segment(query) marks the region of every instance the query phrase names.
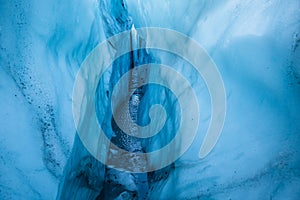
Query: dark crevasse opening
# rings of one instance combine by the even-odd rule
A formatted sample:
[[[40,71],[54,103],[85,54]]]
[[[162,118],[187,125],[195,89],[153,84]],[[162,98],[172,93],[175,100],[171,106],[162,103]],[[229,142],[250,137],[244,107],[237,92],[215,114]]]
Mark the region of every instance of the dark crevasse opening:
[[[158,85],[149,84],[141,87],[138,86],[138,80],[143,79],[147,80],[148,73],[137,73],[134,69],[144,64],[153,63],[159,63],[160,61],[152,55],[150,50],[144,49],[139,49],[123,55],[114,61],[99,82],[95,96],[97,117],[107,137],[110,138],[111,142],[119,147],[130,152],[146,152],[152,149],[158,149],[151,144],[162,146],[168,142],[177,126],[172,118],[177,117],[178,113],[172,111],[169,115],[166,125],[157,136],[147,139],[136,138],[125,133],[119,128],[114,119],[110,103],[113,89],[120,77],[130,70],[130,78],[128,81],[128,89],[133,93],[130,98],[129,103],[129,111],[132,121],[139,125],[144,125],[149,123],[149,107],[153,104],[158,103],[165,104],[169,110],[176,110],[176,99],[169,90]],[[148,199],[157,182],[163,183],[172,169],[172,165],[168,166],[163,169],[152,172],[144,173],[131,173],[115,169],[111,166],[105,166],[89,154],[78,137],[76,135],[72,153],[65,168],[63,177],[61,181],[57,199]],[[134,29],[133,21],[127,10],[125,3],[121,0],[109,0],[107,1],[99,1],[99,8],[102,15],[103,27],[107,37],[114,35],[127,30]],[[139,46],[140,43],[146,43],[145,39],[139,36],[133,35],[130,40],[124,41],[132,45]],[[131,162],[137,167],[143,167],[148,160],[141,160],[137,161],[133,158],[127,159],[125,158],[119,162]],[[117,109],[118,113],[114,113],[115,116],[124,111],[121,103]],[[136,127],[128,127],[132,134],[138,131]],[[169,137],[165,137],[164,133],[169,133]],[[165,96],[161,102],[161,95]],[[108,152],[108,157],[110,157],[110,152]],[[108,85],[105,81],[109,80]]]

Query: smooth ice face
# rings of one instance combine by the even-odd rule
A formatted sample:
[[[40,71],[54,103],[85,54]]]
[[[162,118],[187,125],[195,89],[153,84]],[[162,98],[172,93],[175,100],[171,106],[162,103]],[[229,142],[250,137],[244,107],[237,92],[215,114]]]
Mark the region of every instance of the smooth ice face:
[[[0,199],[53,199],[57,198],[90,199],[125,198],[176,199],[296,199],[300,196],[299,159],[300,104],[299,81],[300,71],[299,32],[300,24],[299,1],[260,1],[256,0],[234,1],[203,1],[193,0],[188,2],[180,0],[168,1],[115,0],[87,1],[14,1],[1,2],[0,43],[1,66],[0,75],[0,92],[2,99],[0,103],[0,144],[1,158]],[[149,108],[154,104],[160,104],[165,108],[167,117],[165,126],[160,133],[149,139],[130,137],[122,131],[111,117],[112,113],[109,99],[118,80],[131,69],[147,63],[162,64],[170,66],[190,81],[199,103],[199,129],[195,139],[188,151],[174,163],[163,169],[148,173],[127,173],[109,168],[98,161],[88,152],[76,134],[72,113],[72,92],[76,74],[81,64],[96,45],[113,35],[133,28],[156,27],[173,29],[189,36],[203,46],[216,64],[223,80],[226,91],[226,117],[221,137],[212,152],[203,159],[199,159],[198,154],[211,121],[212,107],[209,91],[203,79],[197,75],[191,64],[176,55],[167,52],[146,49],[127,54],[116,60],[100,81],[94,97],[104,103],[96,105],[98,120],[107,131],[107,136],[111,142],[128,151],[141,152],[150,152],[161,148],[172,140],[179,126],[182,115],[176,97],[167,89],[154,85],[137,88],[130,100],[129,108],[132,121],[140,125],[149,125]],[[130,84],[134,85],[141,74],[133,74]],[[145,37],[140,42],[147,43],[149,38]],[[133,43],[124,39],[124,45]],[[133,158],[126,161],[132,163],[136,162]],[[161,157],[156,162],[167,158]],[[112,151],[108,156],[114,156]]]
[[[164,189],[160,190],[161,185],[154,188],[153,198],[163,197],[168,198],[177,197],[225,199],[224,198],[240,199],[246,196],[250,199],[279,198],[297,199],[300,179],[291,174],[298,173],[299,156],[296,149],[298,144],[299,120],[299,85],[297,80],[299,76],[299,13],[294,9],[299,7],[299,2],[291,1],[289,7],[273,1],[262,3],[258,1],[227,1],[219,2],[215,1],[199,3],[193,1],[189,4],[183,4],[179,1],[171,1],[168,5],[159,1],[151,3],[139,0],[139,6],[144,9],[138,9],[133,1],[129,1],[128,6],[130,12],[141,15],[135,23],[135,27],[144,26],[161,26],[175,29],[188,34],[206,48],[218,66],[224,80],[227,93],[227,112],[225,124],[220,141],[210,156],[206,159],[200,161],[196,159],[195,152],[203,140],[203,131],[195,142],[190,151],[175,163],[175,170],[166,181]],[[209,118],[209,114],[199,123],[205,126]],[[182,67],[182,71],[188,71],[188,69]],[[200,7],[203,12],[197,12]],[[206,101],[203,105],[210,105]],[[290,183],[288,179],[294,179]],[[189,13],[198,13],[194,15]]]

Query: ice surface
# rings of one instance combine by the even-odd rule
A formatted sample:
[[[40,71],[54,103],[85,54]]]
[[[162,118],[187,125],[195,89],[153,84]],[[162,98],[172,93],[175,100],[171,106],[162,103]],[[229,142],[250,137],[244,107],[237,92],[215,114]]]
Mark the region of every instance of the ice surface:
[[[190,1],[176,0],[172,1],[112,0],[62,1],[13,0],[0,2],[0,97],[0,199],[129,199],[133,198],[164,199],[298,199],[300,195],[300,158],[299,154],[300,136],[300,54],[299,50],[300,24],[300,2],[296,0],[280,1],[276,0],[262,1],[255,0],[235,1]],[[164,169],[142,174],[127,173],[106,167],[90,155],[76,135],[72,113],[72,91],[75,77],[80,65],[93,48],[106,38],[129,29],[139,27],[158,27],[174,29],[188,35],[204,47],[217,65],[224,81],[227,97],[227,113],[223,131],[220,139],[211,153],[203,159],[198,159],[198,153],[210,120],[210,98],[203,79],[197,77],[190,64],[170,53],[152,50],[140,50],[123,56],[114,62],[99,84],[96,97],[107,103],[113,87],[122,75],[132,68],[148,62],[163,63],[173,67],[190,80],[197,93],[200,110],[200,127],[196,138],[190,149],[177,161]],[[108,104],[98,106],[97,114],[104,127],[108,127],[108,136],[112,141],[125,149],[135,151],[152,151],[165,145],[173,136],[181,116],[180,111],[171,93],[163,88],[149,85],[138,89],[131,100],[131,117],[139,124],[149,124],[148,109],[154,103],[159,103],[165,106],[168,116],[168,120],[165,129],[157,136],[148,140],[129,138],[111,120],[111,113]]]

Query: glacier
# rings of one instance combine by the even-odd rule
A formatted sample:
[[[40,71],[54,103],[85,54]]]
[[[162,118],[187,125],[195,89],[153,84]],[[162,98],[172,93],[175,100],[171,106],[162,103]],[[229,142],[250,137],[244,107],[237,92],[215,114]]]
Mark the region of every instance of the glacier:
[[[0,199],[251,199],[300,199],[300,156],[299,152],[300,138],[300,55],[299,45],[300,39],[300,2],[296,0],[278,1],[280,0],[208,1],[192,0],[188,2],[180,0],[169,1],[113,0],[61,1],[13,0],[7,1],[1,0],[0,5],[1,14],[0,29],[0,92],[1,96],[0,107]],[[211,111],[210,97],[204,81],[195,75],[193,68],[184,60],[173,54],[159,50],[145,49],[135,50],[116,59],[100,81],[94,98],[105,104],[96,103],[98,120],[107,131],[107,137],[115,144],[128,151],[141,152],[153,151],[167,144],[174,136],[179,125],[181,114],[175,97],[168,89],[150,84],[136,89],[129,102],[132,120],[138,124],[145,125],[150,122],[148,115],[150,105],[158,103],[164,106],[168,115],[166,125],[158,135],[147,140],[128,136],[120,129],[112,118],[112,112],[108,101],[113,89],[120,77],[130,70],[147,63],[163,63],[173,67],[191,82],[198,98],[200,111],[199,130],[191,147],[177,160],[164,168],[152,172],[138,173],[125,172],[102,164],[89,153],[79,138],[74,124],[72,110],[72,97],[75,78],[80,66],[96,46],[115,34],[144,27],[155,27],[171,29],[185,34],[201,44],[214,61],[219,70],[225,85],[227,106],[226,117],[221,137],[211,153],[203,159],[199,159],[198,153],[210,123]],[[147,42],[147,37],[138,36],[136,41],[122,41],[137,46]],[[129,84],[134,85],[137,78],[148,75],[134,74]],[[143,160],[136,164],[143,166]]]

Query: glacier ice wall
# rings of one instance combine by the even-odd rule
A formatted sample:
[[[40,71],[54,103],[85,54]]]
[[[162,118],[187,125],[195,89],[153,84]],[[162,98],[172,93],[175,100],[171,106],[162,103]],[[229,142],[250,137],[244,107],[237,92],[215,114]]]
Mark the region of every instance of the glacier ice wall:
[[[1,11],[0,33],[1,47],[1,95],[3,99],[1,103],[1,137],[1,154],[3,158],[1,162],[1,199],[55,199],[59,181],[62,175],[67,158],[70,154],[73,143],[75,130],[73,123],[71,108],[71,101],[73,82],[75,75],[80,64],[90,50],[104,38],[97,17],[96,2],[91,1],[87,2],[74,1],[64,4],[58,1],[1,1],[0,7]]]
[[[0,77],[1,110],[0,119],[0,146],[1,150],[0,169],[0,199],[47,199],[62,198],[86,199],[146,196],[150,199],[296,199],[300,196],[299,145],[300,119],[300,92],[299,88],[300,64],[299,40],[300,20],[300,2],[295,0],[283,1],[274,0],[266,1],[251,0],[239,1],[178,1],[151,1],[129,0],[125,2],[117,0],[104,1],[35,1],[10,0],[0,2],[1,17],[0,26]],[[106,38],[122,31],[130,29],[134,23],[135,28],[151,26],[169,28],[185,33],[200,43],[208,52],[218,66],[225,84],[227,95],[227,115],[223,132],[218,144],[208,157],[202,160],[197,157],[210,118],[210,103],[206,88],[202,80],[194,80],[201,109],[200,128],[196,139],[190,149],[178,160],[167,168],[146,174],[139,175],[121,172],[105,167],[91,156],[85,149],[77,136],[73,123],[71,104],[72,89],[76,73],[83,60],[94,47]],[[106,95],[121,75],[134,65],[133,60],[139,64],[152,60],[173,65],[184,75],[194,79],[188,64],[172,55],[154,51],[150,53],[142,52],[140,56],[127,55],[115,62],[108,74],[110,85],[100,84],[99,89],[106,92],[98,95]],[[160,100],[161,95],[155,93],[150,97],[147,92],[162,90],[142,88],[136,95],[149,100]],[[140,145],[149,148],[155,148],[165,142],[166,138],[162,137],[154,141]],[[174,114],[171,121],[175,123],[178,115]],[[120,140],[120,145],[129,145]]]

